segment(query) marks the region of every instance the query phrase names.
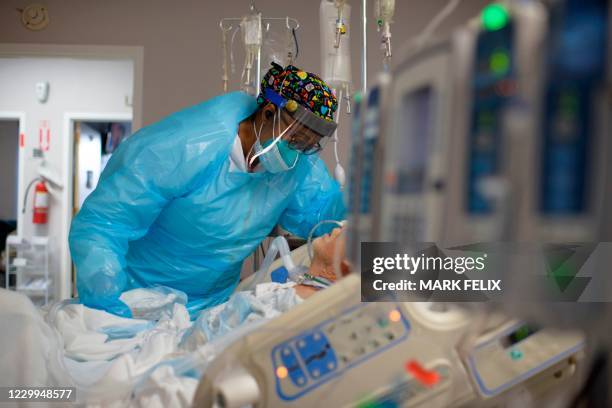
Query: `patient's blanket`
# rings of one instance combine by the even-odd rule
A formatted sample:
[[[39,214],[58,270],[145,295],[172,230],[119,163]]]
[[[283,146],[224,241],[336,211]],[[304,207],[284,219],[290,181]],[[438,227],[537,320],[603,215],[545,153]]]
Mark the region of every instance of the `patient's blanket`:
[[[293,289],[293,284],[263,283],[251,292],[235,292],[226,303],[202,311],[195,322],[190,321],[183,296],[157,289],[152,293],[144,289],[137,289],[132,293],[126,292],[121,299],[129,306],[137,305],[141,319],[127,319],[86,307],[81,304],[64,302],[51,308],[46,316],[46,330],[54,331],[53,347],[57,350],[53,359],[60,360],[61,369],[54,369],[55,382],[67,386],[76,386],[78,399],[90,406],[189,406],[201,375],[210,361],[234,339],[245,334],[262,323],[283,313],[301,301]]]
[[[301,301],[293,289],[294,283],[279,284],[275,283],[258,284],[253,291],[235,292],[227,302],[222,304],[202,311],[193,325],[183,337],[181,347],[187,350],[194,350],[211,341],[227,335],[240,326],[247,325],[257,322],[263,319],[272,319],[287,311]]]

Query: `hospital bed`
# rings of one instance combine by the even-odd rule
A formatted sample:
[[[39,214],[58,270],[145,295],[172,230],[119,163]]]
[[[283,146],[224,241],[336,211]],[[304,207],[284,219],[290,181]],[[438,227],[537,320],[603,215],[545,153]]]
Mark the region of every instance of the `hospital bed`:
[[[189,406],[199,379],[194,373],[205,371],[207,362],[226,346],[264,321],[267,317],[257,317],[260,321],[241,323],[230,334],[221,332],[220,336],[203,344],[199,333],[185,341],[190,332],[198,331],[197,321],[190,322],[186,308],[176,303],[169,317],[158,322],[136,319],[126,319],[66,301],[42,309],[36,308],[25,295],[11,291],[0,290],[1,317],[6,329],[0,337],[3,348],[0,352],[0,367],[14,366],[18,368],[0,380],[0,386],[75,386],[79,403],[107,404],[120,402],[119,407],[131,403],[136,406],[155,398],[165,403],[160,406],[176,406],[166,400],[172,395],[180,406]],[[305,245],[292,252],[294,263],[308,265],[309,261]],[[228,301],[230,319],[235,319],[233,306],[242,307],[250,298],[244,296]],[[275,271],[283,266],[279,258],[270,266],[265,280],[270,282]],[[244,290],[252,283],[253,276],[242,281],[236,292]],[[18,363],[22,355],[29,355],[30,364]],[[255,302],[260,309],[265,301],[256,296]]]
[[[264,407],[301,406],[368,407],[402,406],[411,407],[499,407],[518,402],[522,406],[546,406],[560,400],[567,402],[576,391],[583,375],[584,335],[577,331],[564,332],[528,326],[520,322],[482,308],[458,307],[450,304],[383,302],[361,303],[361,276],[353,274],[309,298],[281,316],[262,325],[231,344],[208,365],[201,379],[193,401],[194,406],[225,408],[249,406]],[[290,253],[296,264],[310,264],[306,245]],[[269,281],[284,266],[279,258],[268,270],[265,281]],[[240,283],[238,290],[249,287],[253,276]]]
[[[505,406],[507,401],[522,401],[524,406],[543,406],[558,398],[568,398],[577,387],[584,343],[582,333],[530,328],[502,316],[466,312],[456,308],[441,310],[430,309],[427,303],[360,303],[360,276],[350,275],[327,289],[316,294],[282,316],[271,321],[232,344],[210,364],[200,382],[194,400],[194,406],[201,407],[353,406],[364,407],[403,406],[415,407],[480,406]]]
[[[215,345],[222,344],[203,360],[195,354],[193,367],[204,373],[197,383],[192,381],[193,405],[199,407],[241,407],[251,405],[259,407],[292,406],[383,406],[387,403],[411,407],[482,406],[486,407],[503,406],[508,400],[528,401],[542,407],[556,398],[566,398],[575,392],[582,374],[584,338],[580,332],[561,332],[527,327],[502,316],[452,307],[435,309],[426,303],[360,303],[360,276],[353,274],[309,298],[277,318],[215,340]],[[290,252],[295,264],[309,265],[306,245]],[[277,259],[267,271],[264,281],[270,282],[283,266],[282,259]],[[246,290],[252,283],[253,275],[240,283],[236,291]]]
[[[259,407],[292,406],[381,406],[393,402],[400,406],[501,406],[510,399],[535,401],[542,407],[552,399],[573,394],[582,374],[583,336],[577,332],[564,333],[528,328],[501,316],[465,312],[457,308],[432,310],[427,303],[360,303],[360,276],[350,275],[327,289],[315,294],[281,316],[215,340],[213,347],[205,346],[200,353],[186,356],[194,359],[193,367],[203,372],[202,378],[189,381],[194,407],[241,407],[251,405]],[[36,330],[48,334],[31,339],[54,338],[42,324],[40,319],[30,312],[28,331]],[[304,245],[291,253],[294,263],[308,263],[307,249]],[[267,281],[283,265],[278,259],[268,271]],[[246,289],[251,280],[245,279],[236,290]],[[178,377],[147,385],[154,388]],[[142,374],[139,382],[141,386],[149,374]],[[124,392],[130,394],[128,382],[123,384]],[[39,365],[43,371],[45,364],[41,355]],[[53,361],[56,374],[61,369]],[[106,383],[105,389],[114,389]]]

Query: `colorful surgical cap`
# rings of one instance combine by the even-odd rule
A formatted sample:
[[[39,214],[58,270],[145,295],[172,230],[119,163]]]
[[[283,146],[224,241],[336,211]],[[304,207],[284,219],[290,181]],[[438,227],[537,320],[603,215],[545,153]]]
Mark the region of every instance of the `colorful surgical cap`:
[[[320,77],[315,74],[304,71],[294,66],[290,65],[285,68],[273,62],[272,66],[262,79],[261,86],[261,92],[256,101],[261,104],[268,100],[264,95],[267,88],[271,88],[276,93],[289,100],[294,100],[300,105],[306,108],[317,116],[328,121],[333,121],[333,117],[334,113],[337,109],[337,99],[329,87]]]

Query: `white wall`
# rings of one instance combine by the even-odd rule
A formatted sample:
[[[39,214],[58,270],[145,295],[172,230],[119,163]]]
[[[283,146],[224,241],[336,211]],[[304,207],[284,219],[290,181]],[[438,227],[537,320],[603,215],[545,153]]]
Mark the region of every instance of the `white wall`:
[[[108,61],[60,58],[0,58],[0,111],[16,111],[25,112],[25,120],[24,173],[22,190],[36,176],[41,159],[33,157],[33,149],[39,145],[39,126],[42,121],[47,121],[51,132],[51,140],[49,150],[44,154],[47,164],[61,179],[67,175],[65,166],[72,154],[64,149],[64,116],[66,112],[121,113],[130,114],[132,109],[124,103],[126,96],[131,96],[133,85],[133,64],[129,61]],[[62,195],[51,195],[48,229],[51,245],[50,272],[58,276],[60,269],[60,258],[67,245],[65,237],[66,232],[62,216],[67,205],[71,207],[72,202],[64,202]],[[37,101],[34,84],[39,81],[49,81],[50,91],[47,103],[42,104]],[[31,221],[31,205],[28,204],[23,224],[25,236],[30,236],[35,230]],[[64,275],[69,277],[69,270],[63,270]],[[59,295],[59,285],[56,285],[56,295]]]
[[[0,219],[5,220],[16,220],[18,208],[17,201],[18,154],[19,132],[19,122],[16,120],[0,120]],[[4,248],[4,243],[0,243],[0,247]]]

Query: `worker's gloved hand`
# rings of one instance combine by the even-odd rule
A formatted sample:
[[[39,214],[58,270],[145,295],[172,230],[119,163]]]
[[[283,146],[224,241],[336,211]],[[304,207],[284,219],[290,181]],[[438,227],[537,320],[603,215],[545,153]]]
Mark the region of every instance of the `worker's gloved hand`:
[[[122,301],[117,298],[103,297],[96,297],[96,298],[89,300],[83,302],[84,305],[91,308],[103,310],[110,313],[123,317],[128,318],[132,318],[132,312],[128,306]]]

